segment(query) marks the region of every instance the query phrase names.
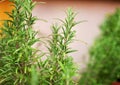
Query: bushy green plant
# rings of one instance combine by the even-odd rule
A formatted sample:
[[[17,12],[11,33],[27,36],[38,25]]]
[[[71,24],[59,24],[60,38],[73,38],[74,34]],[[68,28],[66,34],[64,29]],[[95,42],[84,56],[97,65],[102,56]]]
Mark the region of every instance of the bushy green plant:
[[[11,0],[12,3],[13,1],[14,10],[13,8],[12,12],[7,12],[6,14],[12,19],[8,20],[5,20],[3,27],[1,29],[3,34],[5,35],[4,38],[0,38],[0,85],[30,85],[31,73],[31,67],[35,66],[34,65],[34,62],[33,62],[35,55],[34,56],[36,50],[32,48],[32,45],[38,40],[34,37],[36,36],[36,32],[32,30],[32,25],[33,25],[36,18],[32,16],[32,10],[35,4],[35,3],[32,2],[32,0]]]
[[[32,47],[39,39],[35,38],[35,37],[37,33],[33,31],[32,26],[35,22],[36,18],[32,16],[32,10],[34,7],[35,3],[32,2],[32,0],[9,0],[14,3],[13,4],[14,8],[12,11],[13,12],[9,12],[5,13],[12,19],[8,20],[5,20],[4,26],[0,28],[5,36],[2,38],[0,38],[0,85],[75,85],[75,83],[73,80],[73,78],[76,74],[77,69],[73,61],[72,57],[68,55],[70,53],[75,51],[76,50],[72,50],[69,46],[70,43],[74,41],[75,31],[73,27],[80,22],[73,21],[76,15],[70,8],[67,12],[67,16],[64,21],[60,20],[62,23],[62,25],[53,25],[52,27],[52,31],[51,38],[48,40],[49,44],[48,49],[49,53],[45,55],[45,53],[43,52],[36,53],[39,51]],[[43,57],[46,57],[46,60],[42,60]]]
[[[117,9],[115,13],[108,16],[105,21],[101,26],[100,29],[101,27],[101,36],[97,38],[97,39],[94,44],[91,48],[90,51],[90,57],[91,55],[90,60],[88,66],[85,72],[83,73],[81,78],[79,82],[80,85],[111,85],[112,82],[117,80],[117,78],[120,78],[120,65],[119,67],[120,61],[120,9]]]
[[[48,58],[43,62],[41,63],[40,61],[39,65],[41,70],[40,71],[40,75],[41,75],[40,79],[40,83],[43,85],[75,85],[75,81],[74,83],[73,78],[76,74],[77,69],[73,62],[73,60],[71,56],[69,56],[69,53],[73,52],[76,50],[72,50],[69,46],[70,43],[74,41],[75,31],[74,29],[73,31],[73,27],[80,22],[75,22],[74,19],[76,14],[70,9],[67,12],[67,16],[64,21],[62,20],[60,20],[63,24],[59,26],[56,24],[55,23],[52,27],[52,37],[49,41],[49,45],[48,47],[49,53],[46,57]]]

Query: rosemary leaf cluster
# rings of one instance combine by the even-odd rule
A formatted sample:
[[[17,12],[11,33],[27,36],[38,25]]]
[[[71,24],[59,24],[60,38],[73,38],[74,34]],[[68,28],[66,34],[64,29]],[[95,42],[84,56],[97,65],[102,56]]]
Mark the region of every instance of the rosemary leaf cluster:
[[[39,52],[38,54],[38,50],[32,47],[35,43],[39,41],[39,39],[35,37],[37,33],[32,29],[32,27],[35,22],[36,18],[32,16],[32,9],[34,8],[35,4],[32,0],[10,0],[13,4],[14,9],[10,12],[6,12],[6,13],[10,18],[9,20],[5,20],[4,23],[3,27],[0,27],[0,30],[2,30],[2,34],[4,34],[4,37],[0,38],[0,85],[73,85],[78,84],[73,81],[73,77],[76,76],[77,69],[74,63],[72,57],[68,54],[76,51],[69,47],[69,46],[74,40],[75,33],[76,33],[73,27],[80,22],[75,22],[74,19],[76,15],[72,10],[73,9],[68,9],[67,14],[67,16],[64,21],[60,20],[62,23],[62,25],[58,25],[54,24],[52,27],[52,36],[49,40],[48,42],[49,44],[48,49],[49,53],[47,55],[43,55],[46,53],[42,52]],[[46,60],[42,60],[43,57],[46,57]]]
[[[31,47],[37,40],[36,38],[35,40],[36,32],[32,30],[32,25],[35,23],[33,22],[37,19],[34,17],[32,17],[32,13],[31,13],[33,8],[35,4],[35,3],[32,2],[32,0],[11,0],[12,4],[13,2],[14,10],[13,8],[12,12],[6,12],[6,14],[12,19],[8,20],[5,20],[4,24],[2,28],[0,28],[5,36],[3,37],[5,38],[0,38],[0,85],[30,85],[29,82],[31,75],[31,67],[34,65],[32,60],[33,60],[35,50]]]
[[[42,85],[75,85],[75,81],[74,83],[73,78],[76,74],[77,69],[74,63],[73,64],[73,60],[71,56],[69,56],[69,53],[71,53],[75,51],[76,50],[72,50],[69,46],[71,42],[72,43],[74,40],[75,33],[76,33],[74,29],[72,28],[77,24],[79,23],[77,22],[75,22],[74,19],[76,15],[72,10],[73,9],[68,9],[67,14],[67,16],[63,22],[63,20],[59,20],[62,22],[62,25],[53,24],[52,29],[52,37],[49,41],[49,47],[48,45],[49,55],[48,53],[47,58],[44,62],[40,63],[40,69],[41,67],[40,74],[41,76],[40,81]]]

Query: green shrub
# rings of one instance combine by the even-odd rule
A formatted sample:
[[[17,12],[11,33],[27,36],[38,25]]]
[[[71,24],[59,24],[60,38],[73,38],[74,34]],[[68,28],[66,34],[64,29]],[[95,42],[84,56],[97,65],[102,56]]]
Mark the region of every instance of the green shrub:
[[[34,56],[34,54],[36,50],[35,49],[31,47],[37,40],[35,37],[36,36],[36,32],[32,30],[32,25],[35,23],[33,22],[37,19],[34,17],[32,17],[32,13],[31,13],[33,8],[35,4],[36,3],[32,3],[32,0],[11,0],[12,3],[13,1],[14,10],[13,8],[12,12],[7,12],[6,14],[12,19],[8,20],[5,20],[4,26],[0,29],[3,30],[3,34],[6,36],[4,38],[0,38],[0,85],[30,85],[29,80],[30,82],[31,74],[31,67],[34,66],[33,62],[35,54]]]
[[[14,3],[13,4],[14,8],[12,11],[13,12],[9,12],[5,13],[12,19],[8,20],[5,20],[4,26],[0,28],[5,36],[3,37],[5,38],[0,38],[0,85],[75,85],[75,81],[74,83],[73,78],[77,73],[76,74],[77,69],[73,61],[72,57],[68,55],[70,53],[75,51],[76,50],[72,50],[69,46],[70,43],[74,41],[75,31],[73,28],[75,25],[79,23],[80,22],[75,22],[74,19],[76,14],[70,9],[67,12],[67,16],[64,21],[60,20],[62,23],[62,25],[53,25],[52,27],[52,31],[51,38],[48,40],[49,44],[48,49],[49,53],[40,52],[40,51],[36,49],[32,47],[36,42],[40,41],[39,39],[35,38],[37,33],[33,31],[32,26],[35,22],[36,18],[32,16],[32,10],[34,7],[35,3],[32,2],[32,0],[9,0]],[[42,60],[43,57],[46,57],[46,60]]]
[[[40,71],[40,84],[45,85],[73,85],[77,84],[73,81],[73,77],[77,74],[77,69],[74,63],[73,64],[73,60],[71,56],[69,56],[69,53],[73,52],[76,50],[72,50],[69,46],[70,43],[74,41],[74,37],[76,32],[73,29],[74,26],[80,22],[75,22],[74,19],[76,14],[70,9],[68,9],[67,14],[67,18],[66,16],[65,21],[61,20],[60,20],[62,23],[62,25],[58,26],[60,25],[54,24],[52,27],[52,33],[51,37],[52,37],[49,41],[48,39],[49,45],[48,47],[49,53],[46,57],[48,58],[43,62],[40,62],[39,65],[41,70]]]
[[[111,85],[112,82],[117,80],[117,78],[120,78],[120,65],[119,67],[120,61],[120,9],[117,9],[115,13],[108,16],[105,21],[101,26],[100,29],[101,27],[101,36],[98,37],[95,42],[93,46],[91,47],[90,52],[90,57],[91,55],[90,60],[88,66],[85,72],[83,72],[82,76],[79,82],[80,85]]]

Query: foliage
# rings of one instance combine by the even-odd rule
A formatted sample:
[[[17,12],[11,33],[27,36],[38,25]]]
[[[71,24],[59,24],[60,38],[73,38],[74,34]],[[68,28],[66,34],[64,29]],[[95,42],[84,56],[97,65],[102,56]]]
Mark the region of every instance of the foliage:
[[[4,26],[1,28],[0,28],[5,36],[3,37],[5,38],[0,38],[0,85],[30,85],[29,82],[29,81],[31,77],[31,67],[34,67],[34,61],[33,63],[34,58],[35,54],[34,56],[36,50],[31,47],[34,43],[38,41],[36,38],[35,40],[36,32],[32,30],[32,25],[35,23],[33,22],[37,19],[34,17],[32,17],[32,13],[31,13],[33,8],[35,4],[35,3],[32,2],[32,0],[11,0],[12,4],[13,2],[14,10],[13,8],[12,12],[6,12],[6,14],[12,19],[8,20],[5,20]]]
[[[110,85],[112,82],[117,80],[117,78],[120,78],[120,65],[119,67],[120,59],[120,32],[119,34],[120,30],[120,9],[117,9],[115,13],[110,15],[110,16],[107,17],[105,21],[101,26],[100,29],[101,27],[101,33],[102,33],[100,37],[98,37],[98,38],[95,42],[95,44],[91,47],[90,51],[90,55],[91,55],[89,63],[87,68],[85,72],[83,73],[81,78],[79,82],[80,85]]]
[[[3,27],[0,28],[1,31],[2,29],[2,34],[4,34],[4,38],[0,38],[0,85],[75,85],[75,83],[73,80],[73,78],[76,74],[77,69],[73,61],[72,57],[68,55],[70,53],[75,51],[70,48],[68,45],[74,41],[75,31],[73,27],[80,22],[73,21],[76,15],[70,8],[67,12],[67,16],[64,21],[60,20],[63,24],[59,26],[55,24],[52,27],[52,35],[50,39],[48,40],[49,44],[48,49],[49,53],[47,55],[43,55],[46,53],[42,52],[38,55],[38,50],[32,47],[35,43],[39,41],[39,39],[35,38],[36,34],[37,34],[34,30],[33,32],[32,26],[35,22],[36,18],[32,16],[32,10],[34,7],[35,3],[32,2],[32,0],[9,0],[13,3],[14,9],[10,12],[6,12],[6,14],[12,19],[6,20],[5,21]],[[42,60],[43,57],[46,57],[46,60]]]
[[[49,55],[48,53],[47,58],[44,62],[40,63],[39,64],[41,70],[40,71],[40,83],[43,85],[75,85],[75,83],[72,78],[76,75],[76,70],[77,72],[76,66],[74,65],[72,57],[68,55],[70,53],[75,51],[76,50],[72,50],[69,46],[70,43],[74,41],[75,31],[75,30],[71,29],[77,24],[79,23],[77,22],[75,22],[74,19],[76,14],[70,9],[67,12],[67,18],[66,16],[65,21],[59,19],[63,24],[60,26],[56,25],[58,24],[53,24],[52,29],[52,37],[49,41],[49,47],[48,45]]]

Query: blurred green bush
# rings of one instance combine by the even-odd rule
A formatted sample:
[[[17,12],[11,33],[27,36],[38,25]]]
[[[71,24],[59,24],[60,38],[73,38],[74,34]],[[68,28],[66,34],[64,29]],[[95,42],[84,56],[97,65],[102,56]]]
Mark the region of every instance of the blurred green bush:
[[[120,78],[120,65],[119,67],[120,63],[120,9],[118,8],[117,10],[116,8],[116,12],[108,16],[107,16],[105,20],[100,27],[101,31],[101,36],[99,36],[96,40],[94,44],[90,49],[90,59],[88,63],[88,67],[87,65],[86,71],[81,74],[82,77],[80,78],[79,85],[111,85],[112,82],[118,80],[116,79]]]

